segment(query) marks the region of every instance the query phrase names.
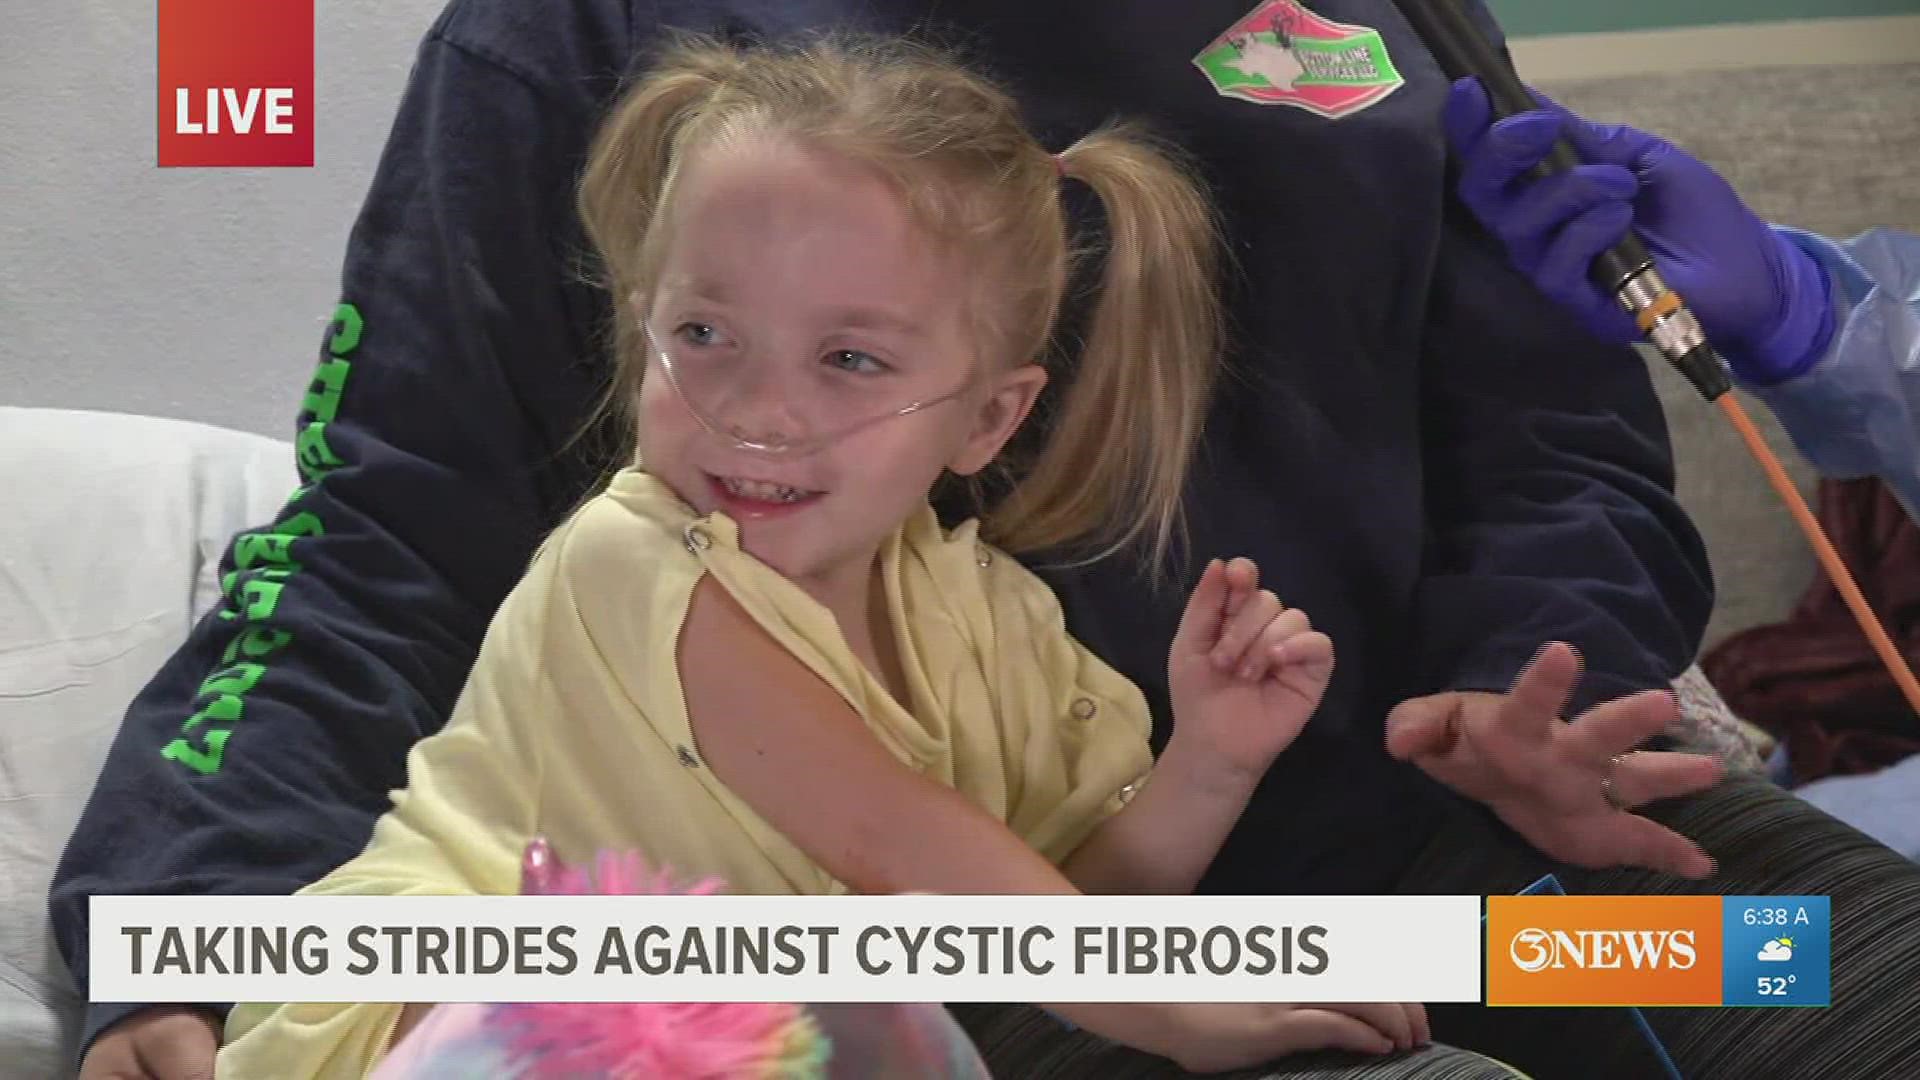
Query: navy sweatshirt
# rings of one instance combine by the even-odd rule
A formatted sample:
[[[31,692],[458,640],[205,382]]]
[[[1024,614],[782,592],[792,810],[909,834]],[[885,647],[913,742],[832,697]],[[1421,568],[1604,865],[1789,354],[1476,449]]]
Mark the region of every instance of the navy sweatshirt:
[[[276,520],[236,538],[225,560],[227,599],[134,702],[55,880],[51,912],[63,956],[84,982],[88,896],[100,893],[289,893],[357,853],[404,775],[406,749],[444,724],[493,613],[542,539],[590,485],[608,447],[573,439],[607,373],[608,299],[592,287],[572,194],[597,119],[664,26],[742,36],[834,25],[884,31],[942,28],[1018,92],[1046,145],[1060,147],[1113,114],[1141,115],[1200,157],[1226,218],[1238,271],[1230,295],[1236,373],[1214,413],[1190,500],[1193,566],[1212,556],[1253,556],[1277,593],[1332,636],[1340,661],[1321,710],[1272,771],[1203,887],[1226,892],[1368,892],[1392,887],[1453,797],[1383,752],[1383,716],[1401,698],[1448,689],[1503,690],[1545,640],[1571,641],[1587,659],[1577,705],[1665,683],[1693,658],[1712,600],[1703,544],[1675,501],[1664,423],[1642,362],[1629,350],[1595,344],[1532,290],[1448,196],[1440,72],[1388,0],[1316,0],[1269,4],[1239,47],[1222,38],[1259,0],[454,0],[425,39],[346,255],[342,297],[295,425],[304,483]],[[1168,727],[1166,651],[1192,575],[1155,595],[1121,562],[1050,576],[1079,638],[1146,689],[1162,739]],[[86,1038],[131,1008],[100,1005],[90,1015]],[[1283,42],[1307,78],[1270,67]]]

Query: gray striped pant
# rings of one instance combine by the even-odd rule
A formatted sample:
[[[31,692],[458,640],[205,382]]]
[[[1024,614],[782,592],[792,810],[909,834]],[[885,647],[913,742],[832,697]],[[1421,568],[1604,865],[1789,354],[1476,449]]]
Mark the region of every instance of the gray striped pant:
[[[1764,780],[1738,775],[1706,793],[1651,807],[1645,813],[1700,842],[1717,861],[1718,874],[1699,884],[1639,870],[1591,871],[1554,865],[1487,817],[1463,816],[1444,827],[1399,884],[1402,893],[1510,895],[1552,871],[1570,894],[1825,894],[1832,898],[1832,1008],[1651,1009],[1643,1011],[1687,1080],[1907,1080],[1920,1077],[1920,867]],[[1477,1006],[1437,1006],[1429,1009],[1438,1045],[1417,1053],[1372,1060],[1319,1053],[1232,1075],[1240,1080],[1271,1077],[1295,1080],[1491,1080],[1523,1074],[1543,1080],[1594,1077],[1658,1080],[1658,1066],[1625,1009],[1489,1009]],[[966,1005],[952,1009],[978,1045],[996,1080],[1148,1080],[1170,1080],[1186,1074],[1162,1060],[1064,1029],[1050,1017],[1026,1006]]]

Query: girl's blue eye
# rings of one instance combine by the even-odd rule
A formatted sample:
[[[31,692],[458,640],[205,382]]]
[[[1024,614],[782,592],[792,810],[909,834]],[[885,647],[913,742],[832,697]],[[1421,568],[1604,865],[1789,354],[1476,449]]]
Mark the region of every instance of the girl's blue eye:
[[[696,323],[685,323],[677,330],[677,334],[684,340],[695,345],[706,345],[713,344],[718,332],[711,325]]]
[[[827,355],[827,362],[835,368],[854,373],[872,373],[886,370],[886,365],[870,355],[856,350],[836,350]]]

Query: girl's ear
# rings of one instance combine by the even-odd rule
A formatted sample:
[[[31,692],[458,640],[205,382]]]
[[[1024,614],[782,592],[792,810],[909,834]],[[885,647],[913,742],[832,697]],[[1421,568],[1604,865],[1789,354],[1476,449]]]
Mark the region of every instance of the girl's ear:
[[[1047,381],[1047,372],[1040,364],[1028,363],[998,376],[989,395],[978,404],[971,433],[948,464],[950,471],[960,476],[971,476],[983,469],[994,459],[1030,413]]]

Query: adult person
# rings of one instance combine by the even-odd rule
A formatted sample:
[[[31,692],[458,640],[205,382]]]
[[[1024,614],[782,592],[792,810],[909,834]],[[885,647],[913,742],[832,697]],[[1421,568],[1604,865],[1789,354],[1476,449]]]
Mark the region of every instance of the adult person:
[[[1561,303],[1601,340],[1624,343],[1639,337],[1630,319],[1585,276],[1584,268],[1633,229],[1646,238],[1670,284],[1686,297],[1738,381],[1768,405],[1811,464],[1837,479],[1876,476],[1885,481],[1911,516],[1920,517],[1920,237],[1881,227],[1844,241],[1766,222],[1751,210],[1728,182],[1696,157],[1656,135],[1625,126],[1592,123],[1542,96],[1543,108],[1495,121],[1485,91],[1476,80],[1464,79],[1450,93],[1445,117],[1449,138],[1464,160],[1459,192],[1542,292]],[[1568,137],[1585,163],[1561,177],[1536,178],[1529,175],[1561,136]]]
[[[1204,0],[1173,6],[983,1],[967,6],[961,29],[1026,102],[1037,128],[1064,137],[1114,113],[1145,114],[1199,155],[1216,186],[1243,275],[1230,297],[1244,391],[1223,396],[1188,497],[1191,551],[1244,550],[1272,567],[1274,587],[1339,643],[1341,663],[1310,734],[1270,773],[1203,886],[1229,892],[1518,889],[1552,859],[1700,872],[1702,855],[1678,833],[1622,810],[1699,783],[1614,759],[1672,715],[1661,688],[1693,658],[1712,598],[1702,545],[1671,494],[1672,465],[1652,387],[1617,347],[1570,341],[1571,323],[1509,268],[1497,244],[1450,207],[1437,116],[1446,83],[1387,0]],[[133,705],[52,892],[56,930],[70,968],[85,972],[86,897],[100,893],[291,892],[355,854],[404,773],[405,750],[445,721],[490,615],[539,541],[594,480],[596,446],[573,438],[603,386],[608,300],[579,265],[574,183],[599,113],[665,25],[736,37],[834,25],[894,33],[925,28],[947,10],[909,0],[803,3],[454,0],[427,35],[347,255],[342,300],[299,420],[302,486],[278,521],[235,540],[227,609],[208,619]],[[1144,688],[1165,733],[1165,654],[1184,589],[1144,590],[1122,560],[1044,568],[1078,637]],[[90,1013],[85,1076],[201,1076],[216,1040],[218,1004],[148,1010],[101,1004]],[[1271,64],[1271,45],[1293,53],[1307,79]],[[1394,753],[1382,753],[1382,720],[1395,706]]]

